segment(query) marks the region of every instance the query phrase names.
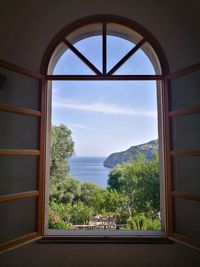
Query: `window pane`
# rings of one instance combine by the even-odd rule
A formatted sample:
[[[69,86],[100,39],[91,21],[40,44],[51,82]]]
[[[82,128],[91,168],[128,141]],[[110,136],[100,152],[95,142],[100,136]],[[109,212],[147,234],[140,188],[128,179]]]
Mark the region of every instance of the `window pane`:
[[[174,199],[174,206],[175,212],[174,210],[175,222],[175,232],[186,236],[195,240],[200,241],[200,233],[199,229],[200,223],[200,202],[181,199]]]
[[[200,106],[200,92],[199,88],[200,80],[200,71],[198,71],[182,77],[178,78],[175,79],[171,81],[170,97],[171,109],[172,110],[187,108],[198,106]]]
[[[6,81],[1,90],[0,88],[0,102],[4,104],[14,105],[16,106],[28,108],[38,110],[40,109],[40,82],[37,80],[17,73],[7,70],[0,68],[0,73],[6,77]]]
[[[116,36],[112,36],[108,35],[107,38],[107,72],[112,68],[135,46],[135,44],[131,42],[130,41]]]
[[[22,236],[37,231],[37,226],[36,222],[37,214],[37,203],[36,199],[29,199],[25,200],[20,200],[3,203],[0,204],[0,212],[1,216],[0,225],[0,243],[2,243]]]
[[[174,157],[172,158],[173,178],[173,190],[190,194],[199,194],[200,196],[200,157]]]
[[[6,112],[0,112],[0,123],[1,127],[0,136],[0,148],[3,149],[38,149],[39,147],[39,120],[37,117],[29,116],[18,114]]]
[[[85,153],[80,150],[87,151],[87,155],[105,155],[114,152],[126,149],[135,144],[144,143],[149,141],[158,137],[157,118],[157,99],[156,82],[152,81],[67,81],[63,82],[59,81],[54,81],[52,87],[52,124],[57,125],[62,123],[68,126],[72,131],[76,146],[77,142],[77,154],[83,155]]]
[[[135,31],[126,26],[114,23],[108,23],[107,26],[107,72],[112,68],[130,51],[142,38],[142,36]]]
[[[200,137],[199,139],[200,133],[200,114],[191,114],[193,115],[181,116],[171,118],[172,138],[172,149],[177,150],[200,150]]]
[[[127,230],[160,230],[159,210],[160,212],[159,173],[158,144],[157,93],[156,82],[152,81],[55,81],[52,84],[52,124],[50,182],[50,200],[49,225],[51,229],[62,227],[67,230],[96,230],[100,229]],[[123,182],[118,185],[118,181],[113,183],[110,179],[109,173],[116,170],[115,167],[124,170],[119,172],[120,178]],[[134,169],[137,161],[140,167]],[[139,219],[142,225],[135,223]],[[136,189],[135,181],[139,183]],[[73,153],[73,140],[75,155]],[[54,224],[58,220],[60,224]]]
[[[115,75],[155,75],[155,72],[153,66],[151,62],[147,56],[142,50],[143,49],[140,49],[128,59],[114,74]]]
[[[96,67],[97,67],[99,71],[102,71],[102,36],[93,36],[84,39],[74,44],[74,45],[89,61]]]
[[[66,49],[65,51],[60,57],[53,71],[53,74],[56,75],[93,75],[95,74],[82,60],[69,49]]]
[[[0,157],[0,175],[1,179],[0,194],[9,194],[27,191],[36,190],[38,189],[38,157],[25,157],[21,156],[19,157]]]

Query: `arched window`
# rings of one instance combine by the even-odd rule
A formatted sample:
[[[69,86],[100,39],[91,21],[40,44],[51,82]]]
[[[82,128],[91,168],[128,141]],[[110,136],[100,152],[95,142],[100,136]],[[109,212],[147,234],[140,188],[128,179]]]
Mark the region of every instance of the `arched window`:
[[[200,110],[198,105],[199,85],[198,81],[200,65],[196,64],[173,73],[169,74],[166,60],[159,45],[151,35],[139,25],[124,18],[113,16],[96,16],[80,20],[68,26],[58,34],[50,44],[42,61],[41,73],[37,73],[11,63],[0,60],[1,74],[1,95],[0,112],[2,122],[0,155],[2,184],[0,188],[1,230],[0,251],[6,251],[40,238],[44,242],[56,238],[56,242],[85,242],[164,242],[169,242],[168,237],[195,247],[199,247],[199,164],[199,114]],[[162,231],[151,232],[119,231],[115,231],[116,225],[111,223],[112,231],[62,231],[54,236],[49,236],[48,225],[48,207],[49,197],[48,190],[50,159],[50,139],[51,109],[56,114],[56,108],[64,109],[65,117],[69,119],[73,118],[73,112],[77,112],[79,118],[87,112],[98,117],[95,122],[89,115],[87,123],[95,123],[93,128],[76,121],[66,125],[73,130],[78,129],[86,132],[82,135],[92,140],[89,131],[98,130],[101,140],[90,145],[90,151],[99,149],[107,147],[112,148],[112,152],[118,148],[114,140],[126,141],[131,140],[130,146],[134,145],[135,138],[130,139],[124,135],[130,132],[133,138],[133,130],[122,126],[135,125],[135,133],[141,130],[140,125],[132,122],[134,116],[139,116],[138,122],[144,122],[145,116],[154,120],[155,124],[151,129],[157,130],[159,142],[160,190],[160,206]],[[105,195],[100,194],[104,209],[119,207],[118,214],[122,214],[123,201],[129,191],[123,192],[120,198],[117,190],[113,186],[113,180],[109,183],[110,191],[104,188],[99,190]],[[77,215],[77,210],[88,212],[80,202],[72,207],[64,205],[55,206],[59,203],[53,203],[55,208],[65,215],[65,221],[60,223],[60,216],[56,213],[52,214],[61,227],[72,229],[71,225],[66,224],[66,220],[71,219],[65,211],[70,208]],[[111,122],[109,126],[112,139],[103,138],[103,130],[109,127],[102,127],[102,114]],[[64,185],[72,188],[66,192],[69,199],[74,187],[78,183],[72,179],[72,183],[64,181]],[[95,189],[96,185],[88,188],[87,184],[83,186],[84,192],[81,197],[88,201],[88,189]],[[131,181],[129,173],[124,174],[125,179],[120,179],[126,187]],[[152,109],[152,101],[148,102],[149,96],[153,96],[153,102],[157,112]],[[145,122],[145,129],[141,132],[150,133],[149,125]],[[70,131],[64,128],[62,134],[70,136]],[[119,167],[113,174],[118,174],[125,169]],[[130,220],[129,224],[130,228],[135,225],[135,220]],[[65,160],[60,166],[66,170],[67,165]],[[67,93],[58,99],[59,91]],[[143,164],[144,168],[137,168],[142,173],[147,168]],[[151,189],[150,184],[145,179],[145,185]],[[144,221],[144,217],[140,215],[137,219]],[[59,86],[63,83],[68,83],[67,87]],[[96,214],[95,220],[99,220],[100,214]],[[58,143],[62,149],[66,144]],[[57,236],[67,234],[66,238]],[[131,150],[125,148],[125,154]],[[116,130],[116,122],[120,123]],[[139,134],[139,138],[143,138],[143,134]],[[59,188],[64,189],[61,182]],[[79,193],[76,200],[81,198]],[[95,82],[95,86],[88,85]],[[144,88],[148,89],[144,95]],[[150,81],[154,86],[149,86]],[[57,89],[54,83],[58,83]],[[53,95],[53,106],[51,99]],[[121,134],[122,129],[126,130]],[[137,86],[132,85],[137,82]]]
[[[164,211],[161,212],[162,221],[159,225],[160,205],[162,210],[164,201],[163,178],[162,166],[164,157],[163,150],[161,103],[162,88],[161,81],[167,67],[157,43],[147,32],[138,25],[120,18],[110,17],[89,18],[77,24],[69,26],[58,35],[49,47],[48,52],[51,56],[44,66],[48,75],[49,85],[49,98],[52,103],[49,112],[52,123],[52,135],[51,162],[46,163],[51,166],[50,177],[50,220],[55,221],[55,216],[61,217],[59,210],[62,205],[68,205],[68,209],[62,222],[71,225],[71,229],[98,229],[102,223],[103,228],[121,229],[142,230],[165,230]],[[137,202],[137,193],[132,197],[137,178],[130,178],[126,186],[120,185],[113,185],[114,173],[118,163],[126,171],[140,156],[144,156],[145,160],[140,165],[155,161],[154,156],[159,150],[159,155],[157,175],[159,180],[155,182],[149,181],[155,189],[144,192],[145,197]],[[76,158],[68,159],[72,155],[72,151],[65,152],[71,172],[66,170],[64,174],[59,173],[59,165],[62,160],[56,165],[55,153],[58,153],[58,141],[53,138],[59,138],[55,131],[66,131],[69,130],[75,145]],[[91,201],[86,200],[83,195],[87,193],[89,199],[101,189],[105,191],[101,194],[108,195],[107,203],[101,204],[105,207],[112,198],[116,197],[116,205],[120,206],[117,211],[111,205],[107,208],[97,209]],[[127,226],[127,223],[140,218],[144,216],[146,220],[157,220],[158,226],[150,228],[143,226],[139,227]],[[74,210],[82,209],[86,214],[85,219],[75,218]],[[50,228],[63,228],[55,224],[50,223]],[[140,181],[143,185],[137,186],[144,190],[144,176]],[[159,189],[161,183],[161,203],[158,199],[160,194]],[[155,219],[148,216],[153,211]],[[126,198],[122,199],[122,194],[127,194]],[[77,188],[71,191],[72,184]],[[109,225],[112,216],[113,225]],[[81,191],[79,198],[76,191]],[[116,151],[121,151],[117,157]],[[65,176],[64,180],[59,176]],[[94,222],[98,217],[98,223]],[[139,207],[133,209],[134,205]],[[71,176],[75,177],[74,181]]]

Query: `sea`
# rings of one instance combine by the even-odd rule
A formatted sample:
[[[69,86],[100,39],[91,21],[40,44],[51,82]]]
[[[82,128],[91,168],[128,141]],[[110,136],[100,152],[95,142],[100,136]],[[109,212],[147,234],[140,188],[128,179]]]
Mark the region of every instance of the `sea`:
[[[108,187],[107,186],[108,176],[109,173],[112,169],[103,166],[103,163],[106,158],[107,157],[73,157],[68,160],[68,162],[70,166],[70,174],[77,179],[82,182],[91,182],[96,184],[104,188]]]

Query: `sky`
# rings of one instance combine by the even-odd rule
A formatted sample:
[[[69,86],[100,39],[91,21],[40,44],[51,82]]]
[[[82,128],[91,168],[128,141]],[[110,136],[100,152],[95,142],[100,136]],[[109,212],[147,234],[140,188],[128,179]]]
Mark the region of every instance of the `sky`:
[[[72,132],[72,137],[75,143],[75,152],[76,156],[102,156],[106,157],[111,153],[125,150],[134,145],[145,143],[158,137],[157,120],[157,106],[156,85],[156,81],[53,81],[52,86],[52,125],[65,124]],[[68,49],[60,58],[55,66],[53,74],[84,74],[95,75],[81,60]],[[122,67],[117,70],[115,74],[155,74],[152,64],[142,50],[138,50]],[[85,39],[76,43],[75,47],[83,54],[101,71],[102,67],[102,43],[101,36],[93,36]],[[122,38],[111,36],[107,36],[107,61],[108,71],[128,52],[134,47],[134,44]]]

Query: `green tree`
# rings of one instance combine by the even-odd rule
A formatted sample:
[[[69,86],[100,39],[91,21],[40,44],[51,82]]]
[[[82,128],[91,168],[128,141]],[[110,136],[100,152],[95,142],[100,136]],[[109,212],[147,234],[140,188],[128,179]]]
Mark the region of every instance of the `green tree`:
[[[71,134],[72,134],[70,129],[69,129],[64,125],[62,124],[58,126],[52,126],[51,135],[51,156],[50,171],[50,175],[51,179],[61,179],[65,177],[69,172],[69,165],[68,165],[66,160],[72,156],[74,155],[74,142],[73,142]]]
[[[116,190],[114,189],[108,189],[110,190],[106,190],[104,207],[108,215],[108,216],[112,216],[115,220],[115,221],[119,223],[123,223],[124,218],[127,218],[126,209],[128,199],[127,197]]]
[[[71,208],[70,214],[71,216],[71,222],[74,224],[88,224],[90,219],[93,215],[94,213],[94,211],[92,207],[87,207],[83,202],[79,201],[78,202],[74,204]]]
[[[54,199],[58,202],[65,204],[70,203],[74,204],[76,201],[80,199],[81,189],[81,183],[76,179],[70,176],[65,176],[65,177],[59,180],[58,179],[56,180],[51,181],[50,188],[50,200]]]
[[[89,182],[83,182],[85,183],[81,183],[80,190],[80,196],[79,200],[83,202],[86,206],[90,207],[94,206],[94,202],[97,195],[102,192],[102,188],[99,186],[93,183]]]
[[[144,213],[139,213],[134,215],[133,216],[133,217],[128,219],[127,222],[126,230],[159,230],[161,229],[161,225],[160,220],[156,217],[157,218],[152,218],[147,215]]]
[[[49,203],[49,228],[52,229],[60,229],[69,230],[72,228],[72,224],[70,223],[69,222],[69,216],[70,218],[68,211],[67,206],[61,203],[58,203],[54,200]]]
[[[66,160],[74,154],[74,143],[71,136],[71,130],[67,128],[68,127],[62,124],[58,126],[52,126],[51,137],[51,151],[50,174],[50,191],[49,189],[50,200],[55,199],[66,202],[74,198],[74,192],[76,190],[71,188],[77,187],[77,183],[69,176],[69,166]],[[66,191],[68,194],[66,195]]]
[[[99,189],[95,191],[91,198],[92,205],[93,209],[94,207],[95,215],[99,214],[104,215],[108,214],[107,213],[105,205],[107,190],[102,188],[99,188]]]
[[[153,211],[154,214],[159,211],[159,165],[158,156],[156,153],[154,160],[150,161],[146,160],[144,156],[138,155],[135,161],[129,163],[125,163],[118,165],[110,172],[109,177],[108,184],[111,189],[115,189],[119,192],[127,197],[127,204],[126,209],[131,219],[133,211],[143,212],[148,212]]]

